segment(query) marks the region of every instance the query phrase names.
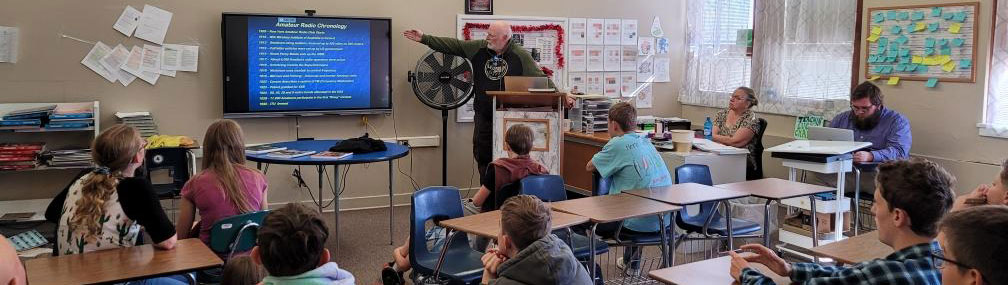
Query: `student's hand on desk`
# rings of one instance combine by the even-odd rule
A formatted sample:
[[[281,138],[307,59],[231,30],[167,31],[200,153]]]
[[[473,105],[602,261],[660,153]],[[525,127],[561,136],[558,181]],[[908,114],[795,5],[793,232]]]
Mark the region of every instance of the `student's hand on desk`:
[[[731,258],[730,274],[735,280],[740,281],[741,271],[746,268],[750,268],[749,262],[745,260],[742,256],[737,253],[733,251],[729,251]]]
[[[872,162],[874,158],[872,153],[871,152],[863,151],[858,151],[853,154],[853,162],[863,163],[866,162]]]
[[[763,245],[755,244],[747,244],[740,247],[743,249],[751,252],[755,254],[743,257],[742,257],[745,261],[763,264],[776,274],[782,276],[790,276],[790,265],[783,259],[778,256],[771,250]],[[734,254],[733,257],[733,268],[734,264]]]

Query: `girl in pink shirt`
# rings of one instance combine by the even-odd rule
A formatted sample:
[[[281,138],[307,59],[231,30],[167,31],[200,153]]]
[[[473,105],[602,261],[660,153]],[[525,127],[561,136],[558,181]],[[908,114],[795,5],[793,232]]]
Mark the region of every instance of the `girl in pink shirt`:
[[[244,142],[241,128],[235,121],[224,119],[215,122],[209,126],[204,137],[204,154],[201,171],[188,181],[181,191],[182,196],[176,228],[179,239],[194,237],[198,230],[198,236],[204,243],[209,244],[211,228],[217,220],[240,214],[266,209],[268,185],[264,175],[256,170],[245,166]],[[200,215],[199,227],[194,230],[193,226],[197,208]]]

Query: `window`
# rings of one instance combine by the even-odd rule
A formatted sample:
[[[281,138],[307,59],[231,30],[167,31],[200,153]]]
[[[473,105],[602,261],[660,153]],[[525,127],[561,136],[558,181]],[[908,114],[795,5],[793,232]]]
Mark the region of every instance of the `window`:
[[[980,134],[985,136],[1008,137],[1008,0],[999,0],[995,2],[996,10],[994,18],[993,38],[991,56],[991,68],[989,73],[984,112],[984,121],[978,125],[980,129]]]
[[[830,1],[786,0],[784,7],[785,26],[782,67],[783,73],[781,77],[784,97],[814,99],[849,99],[855,21],[856,17],[856,3],[849,1]]]
[[[701,90],[717,92],[732,92],[737,86],[748,86],[750,82],[751,61],[746,54],[746,47],[737,45],[737,34],[739,29],[752,29],[753,0],[707,0],[703,2],[702,34],[703,39],[696,48],[708,59],[706,67],[700,70]]]

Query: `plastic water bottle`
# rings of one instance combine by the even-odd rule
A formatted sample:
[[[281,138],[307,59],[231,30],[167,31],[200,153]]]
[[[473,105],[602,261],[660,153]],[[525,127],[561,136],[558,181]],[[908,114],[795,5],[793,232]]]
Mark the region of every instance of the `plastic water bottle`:
[[[704,131],[704,138],[709,140],[712,139],[712,131],[713,125],[711,120],[710,117],[706,117],[706,118],[703,131]]]

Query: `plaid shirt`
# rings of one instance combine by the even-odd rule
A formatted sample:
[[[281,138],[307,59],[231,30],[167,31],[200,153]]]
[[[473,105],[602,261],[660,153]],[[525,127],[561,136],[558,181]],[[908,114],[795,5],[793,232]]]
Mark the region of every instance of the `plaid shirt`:
[[[878,259],[862,262],[849,267],[841,266],[824,266],[813,263],[792,263],[790,278],[794,283],[803,284],[941,284],[941,278],[940,271],[935,268],[930,256],[931,252],[938,252],[939,248],[936,242],[928,244],[918,244],[890,254],[884,259]],[[761,273],[750,268],[744,268],[740,276],[741,284],[775,284],[772,280]]]

